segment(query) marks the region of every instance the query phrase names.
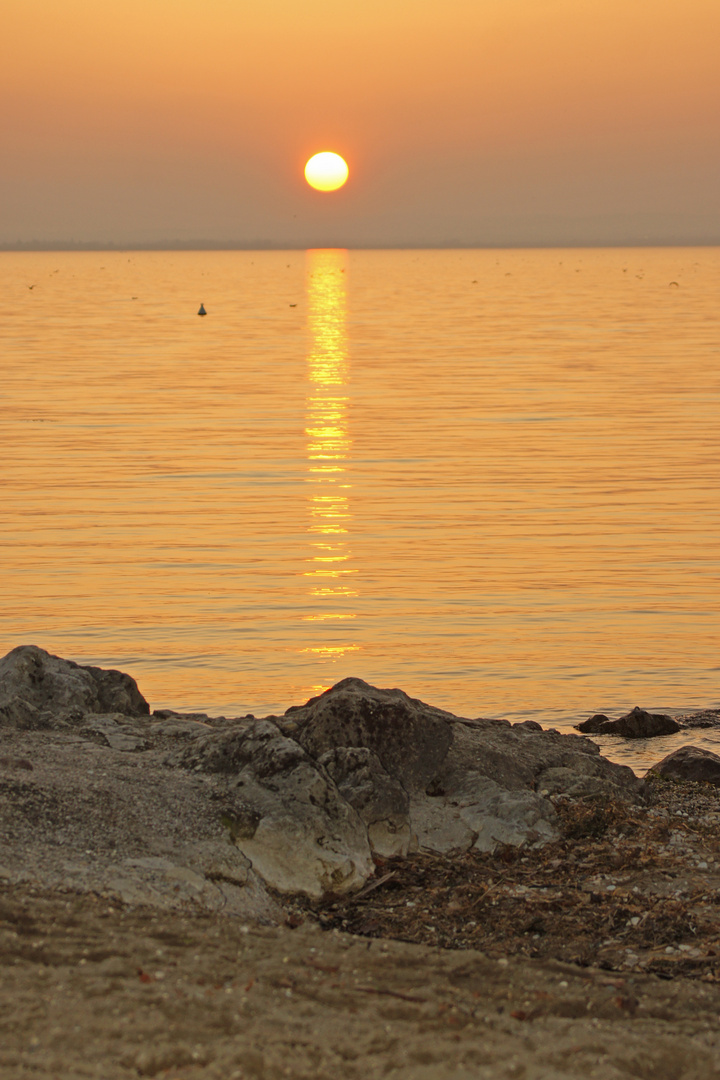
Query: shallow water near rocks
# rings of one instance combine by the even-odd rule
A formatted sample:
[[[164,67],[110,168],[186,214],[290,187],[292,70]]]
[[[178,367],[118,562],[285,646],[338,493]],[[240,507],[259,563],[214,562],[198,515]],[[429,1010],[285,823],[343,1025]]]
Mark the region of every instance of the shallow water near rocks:
[[[131,672],[153,706],[230,715],[282,711],[352,673],[378,686],[393,686],[461,715],[531,718],[563,730],[598,710],[615,717],[635,706],[680,713],[718,704],[720,465],[717,434],[720,249],[517,251],[78,253],[0,254],[0,278],[5,304],[0,437],[4,487],[0,542],[3,564],[2,651],[30,642],[79,661]],[[720,750],[720,735],[703,730],[649,741],[599,740],[604,752],[640,771],[685,741]]]

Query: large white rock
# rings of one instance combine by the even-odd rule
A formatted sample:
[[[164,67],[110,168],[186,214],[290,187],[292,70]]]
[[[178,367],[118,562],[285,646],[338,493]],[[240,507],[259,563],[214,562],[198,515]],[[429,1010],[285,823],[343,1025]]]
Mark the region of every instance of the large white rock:
[[[181,754],[178,763],[204,771],[229,774],[237,799],[232,813],[226,812],[224,821],[237,847],[250,861],[255,872],[271,887],[285,894],[302,893],[315,900],[329,893],[340,894],[360,888],[374,872],[366,828],[355,809],[342,797],[327,771],[307,754],[299,744],[283,735],[274,722],[263,720],[240,725],[235,729],[199,738]]]
[[[607,762],[589,739],[543,731],[537,724],[460,718],[395,691],[378,689],[351,678],[282,717],[227,719],[162,711],[150,718],[147,704],[130,676],[68,662],[31,646],[21,646],[0,661],[0,821],[0,877],[96,891],[132,903],[220,911],[268,922],[283,917],[275,895],[301,893],[313,899],[359,890],[374,873],[372,854],[398,858],[418,849],[446,854],[471,850],[489,851],[499,844],[541,844],[557,834],[552,793],[599,799],[637,797],[639,782],[629,769]]]
[[[324,754],[318,760],[335,782],[341,795],[356,809],[367,828],[370,845],[373,851],[383,857],[404,856],[418,845],[410,824],[410,798],[400,782],[388,774],[375,753],[365,747],[339,747]]]
[[[338,781],[341,793],[356,805],[370,830],[374,821],[382,820],[367,786],[374,784],[377,792],[395,782],[407,796],[408,847],[397,851],[399,855],[415,848],[444,853],[473,849],[491,851],[499,844],[539,844],[557,836],[555,810],[547,795],[562,792],[576,796],[637,797],[639,782],[630,769],[606,761],[590,740],[543,731],[535,725],[511,726],[507,721],[462,719],[410,697],[402,691],[378,689],[358,679],[346,679],[305,705],[287,711],[297,741],[329,768]],[[361,747],[368,756],[364,773],[346,766],[356,751]],[[400,802],[396,797],[395,829],[402,820]],[[380,843],[389,844],[389,837],[383,836]]]

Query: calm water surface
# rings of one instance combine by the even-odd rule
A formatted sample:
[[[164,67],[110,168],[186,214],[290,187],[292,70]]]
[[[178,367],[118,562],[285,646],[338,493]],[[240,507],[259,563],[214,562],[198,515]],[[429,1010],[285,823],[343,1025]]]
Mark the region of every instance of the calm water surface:
[[[719,581],[720,249],[387,252],[31,253],[0,255],[3,301],[0,449],[3,462],[1,651],[29,642],[74,659],[132,672],[152,705],[229,715],[283,710],[351,673],[466,715],[529,717],[563,728],[597,710],[616,716],[634,706],[683,711],[720,704]],[[668,739],[623,748],[605,739],[613,755],[642,769],[675,745]],[[720,751],[720,734],[701,733],[694,740]]]

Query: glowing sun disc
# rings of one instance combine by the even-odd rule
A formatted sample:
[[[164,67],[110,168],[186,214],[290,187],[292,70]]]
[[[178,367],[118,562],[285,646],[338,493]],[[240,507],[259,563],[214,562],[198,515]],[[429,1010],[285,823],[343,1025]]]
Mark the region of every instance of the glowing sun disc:
[[[310,158],[305,166],[305,177],[309,185],[319,191],[333,191],[343,186],[348,179],[349,171],[347,164],[341,156],[333,152],[321,152]]]

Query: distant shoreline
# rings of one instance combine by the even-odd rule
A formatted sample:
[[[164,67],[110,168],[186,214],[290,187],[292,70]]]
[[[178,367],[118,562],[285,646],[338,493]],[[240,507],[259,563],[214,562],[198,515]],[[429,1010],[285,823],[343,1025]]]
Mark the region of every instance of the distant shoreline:
[[[345,244],[338,242],[309,241],[305,244],[258,241],[244,243],[237,241],[228,242],[204,240],[190,241],[165,241],[121,244],[112,242],[37,241],[0,243],[0,253],[47,252],[136,252],[151,251],[164,252],[241,251],[303,251],[316,248],[329,248],[364,251],[497,250],[546,250],[704,248],[720,247],[720,238],[701,241],[695,240],[652,240],[630,239],[610,242],[574,241],[551,243],[515,242],[484,242],[462,243],[457,240],[445,243],[401,244]]]

